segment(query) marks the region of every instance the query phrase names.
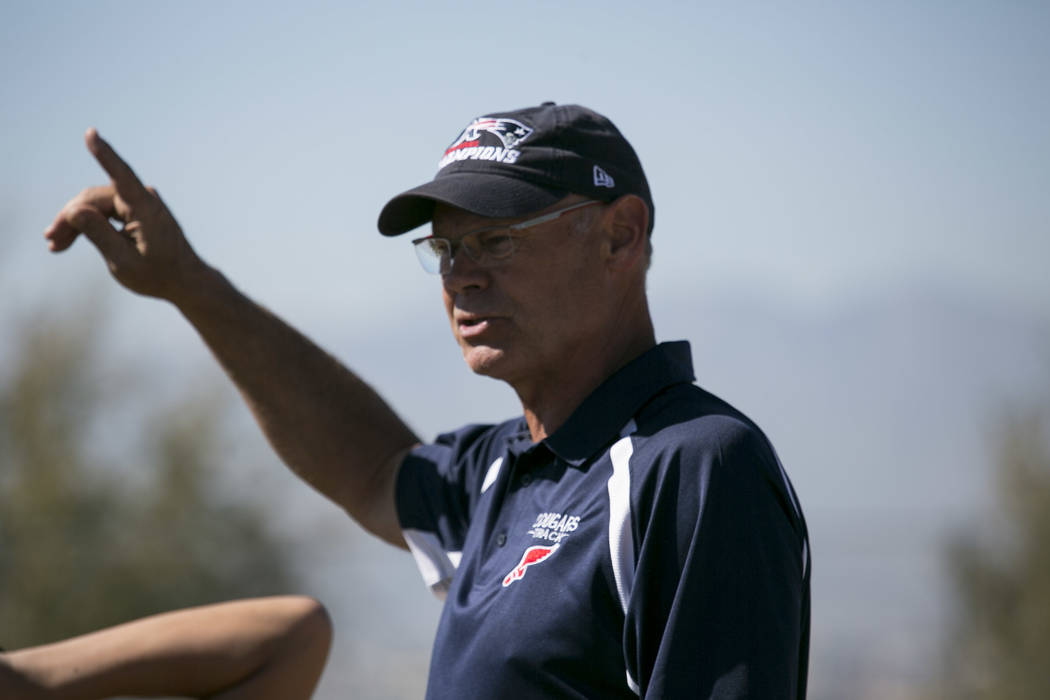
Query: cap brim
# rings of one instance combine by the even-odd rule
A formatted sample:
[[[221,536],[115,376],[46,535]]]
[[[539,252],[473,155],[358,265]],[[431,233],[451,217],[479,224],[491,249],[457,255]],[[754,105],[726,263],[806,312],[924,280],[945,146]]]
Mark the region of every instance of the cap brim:
[[[393,236],[403,234],[432,220],[435,204],[440,202],[465,210],[476,215],[494,218],[518,217],[544,209],[559,201],[570,193],[565,191],[491,173],[450,173],[394,197],[384,207],[379,216],[378,227],[382,235]]]

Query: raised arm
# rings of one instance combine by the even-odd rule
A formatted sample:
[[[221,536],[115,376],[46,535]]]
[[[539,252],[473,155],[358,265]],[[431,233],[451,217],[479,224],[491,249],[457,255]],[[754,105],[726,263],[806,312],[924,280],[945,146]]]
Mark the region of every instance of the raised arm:
[[[81,232],[97,247],[114,277],[130,291],[171,301],[196,329],[237,386],[276,452],[300,477],[348,511],[364,527],[392,544],[404,546],[396,516],[393,491],[397,467],[406,451],[418,441],[411,431],[368,385],[300,333],[238,291],[220,272],[206,264],[193,250],[174,217],[153,188],[144,186],[129,166],[92,128],[86,134],[87,147],[112,180],[109,185],[85,189],[65,206],[44,234],[54,252],[67,249]],[[124,223],[120,231],[112,226],[110,218]]]

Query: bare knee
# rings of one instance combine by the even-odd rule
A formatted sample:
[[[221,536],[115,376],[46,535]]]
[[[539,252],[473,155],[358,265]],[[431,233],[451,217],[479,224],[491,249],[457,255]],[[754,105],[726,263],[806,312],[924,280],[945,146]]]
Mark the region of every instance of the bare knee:
[[[333,637],[333,626],[331,618],[325,606],[315,598],[302,595],[291,595],[270,599],[269,603],[280,618],[281,635],[274,641],[270,661],[280,663],[284,660],[296,659],[300,662],[307,660],[323,665],[327,657]]]
[[[245,700],[307,698],[311,696],[324,670],[333,635],[333,626],[326,608],[316,599],[305,596],[282,596],[253,602],[262,605],[271,625],[275,625],[268,644],[260,650],[262,658],[257,661],[253,670],[238,683],[211,697],[217,700]]]
[[[317,599],[307,596],[286,596],[286,600],[291,614],[294,620],[291,630],[293,636],[301,643],[305,641],[312,646],[323,650],[326,655],[331,644],[333,633],[333,626],[331,618],[325,606]]]

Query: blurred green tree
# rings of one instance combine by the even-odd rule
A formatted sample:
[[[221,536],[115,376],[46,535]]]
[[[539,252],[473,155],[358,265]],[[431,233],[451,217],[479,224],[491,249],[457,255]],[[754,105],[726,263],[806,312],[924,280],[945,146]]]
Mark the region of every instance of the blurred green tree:
[[[1033,409],[1008,416],[1002,423],[996,439],[995,485],[998,521],[985,523],[985,531],[970,530],[957,536],[948,549],[948,563],[955,594],[951,628],[945,643],[945,670],[940,697],[988,700],[1044,700],[1050,697],[1050,447],[1045,410]]]
[[[39,321],[25,327],[14,342],[11,369],[0,383],[0,641],[9,649],[47,642],[160,611],[239,597],[294,591],[299,588],[289,545],[268,529],[264,504],[224,495],[215,480],[215,448],[221,441],[223,404],[199,397],[121,422],[108,414],[121,386],[98,370],[98,314],[81,314],[77,317]],[[92,439],[128,442],[144,434],[144,450],[135,459],[135,474],[94,464]]]

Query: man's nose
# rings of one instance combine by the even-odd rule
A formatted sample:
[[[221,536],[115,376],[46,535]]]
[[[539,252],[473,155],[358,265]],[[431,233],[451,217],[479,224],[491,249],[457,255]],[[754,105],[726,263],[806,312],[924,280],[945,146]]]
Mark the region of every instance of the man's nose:
[[[476,289],[483,289],[488,285],[489,277],[487,269],[476,261],[461,247],[457,247],[448,260],[443,262],[441,273],[443,286],[450,292],[461,293]]]

